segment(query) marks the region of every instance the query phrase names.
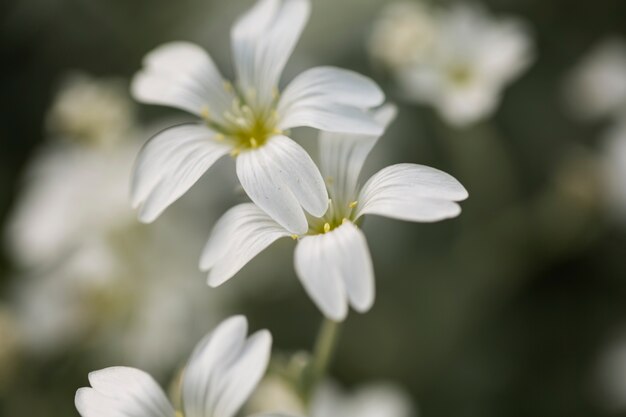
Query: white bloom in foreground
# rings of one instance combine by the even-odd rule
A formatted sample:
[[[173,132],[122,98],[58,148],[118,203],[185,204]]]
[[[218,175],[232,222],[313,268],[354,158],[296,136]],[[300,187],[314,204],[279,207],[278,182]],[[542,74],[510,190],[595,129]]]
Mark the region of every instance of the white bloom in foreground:
[[[172,127],[153,137],[139,155],[132,183],[132,205],[140,208],[139,219],[149,223],[183,194],[220,158],[229,153],[236,158],[236,171],[242,186],[250,198],[280,224],[293,233],[305,233],[307,226],[304,210],[315,216],[321,216],[327,209],[327,196],[322,177],[315,165],[303,148],[287,136],[289,128],[304,126],[330,131],[380,135],[383,129],[370,118],[364,109],[380,105],[384,99],[383,93],[373,81],[350,71],[328,67],[317,67],[300,74],[280,94],[278,84],[282,71],[309,17],[310,5],[309,0],[261,0],[236,22],[231,32],[232,48],[237,80],[234,85],[225,81],[209,55],[197,45],[181,42],[166,44],[149,53],[144,61],[145,68],[133,79],[133,95],[140,101],[177,107],[201,117],[203,122]]]
[[[247,320],[242,316],[235,316],[224,321],[198,344],[188,362],[183,375],[182,388],[183,417],[233,417],[247,399],[265,373],[270,358],[271,336],[267,330],[261,330],[247,338]],[[91,387],[81,388],[76,392],[75,405],[82,417],[173,417],[182,415],[171,405],[164,392],[150,375],[138,369],[125,367],[112,367],[89,373],[89,380]]]
[[[399,65],[393,60],[387,62],[398,79],[408,97],[418,102],[432,105],[446,121],[454,125],[463,126],[480,120],[492,114],[499,103],[503,89],[523,72],[534,58],[529,32],[523,23],[515,19],[495,19],[481,8],[461,3],[446,10],[431,10],[433,25],[437,32],[432,35],[434,41],[428,43],[429,48],[425,49],[423,43],[416,43],[414,54],[420,57]],[[398,47],[392,43],[402,40],[390,38],[386,49],[391,50]],[[406,18],[398,15],[396,19],[401,20]]]
[[[334,381],[325,381],[316,389],[308,408],[302,400],[292,385],[279,376],[271,375],[263,379],[246,405],[246,410],[250,412],[261,412],[278,410],[291,415],[305,415],[312,417],[417,417],[417,411],[408,393],[396,384],[385,382],[374,382],[359,386],[351,392],[347,392]]]
[[[582,61],[567,80],[565,93],[569,104],[578,115],[590,119],[618,115],[626,112],[626,42],[618,37],[606,40],[594,48]]]
[[[460,183],[448,174],[429,167],[413,164],[400,164],[387,167],[375,174],[360,188],[358,182],[360,171],[367,156],[377,140],[379,136],[346,135],[322,133],[320,137],[321,169],[327,180],[331,202],[328,211],[320,218],[309,218],[307,232],[299,237],[295,252],[295,268],[298,276],[308,294],[327,317],[333,320],[342,320],[346,317],[349,305],[361,313],[371,309],[375,295],[373,267],[365,236],[357,226],[361,217],[369,213],[415,222],[433,222],[457,216],[461,208],[456,202],[467,198],[467,192]],[[248,203],[236,206],[223,215],[214,228],[201,257],[200,268],[209,271],[208,285],[219,286],[234,275],[248,262],[277,239],[290,236],[297,237],[274,221],[256,205]],[[376,118],[386,126],[395,116],[395,109],[389,106],[377,112]]]
[[[317,391],[311,406],[311,417],[327,417],[331,416],[352,417],[413,417],[417,415],[409,395],[396,385],[389,383],[374,383],[362,386],[351,393],[347,393],[333,383],[324,383]]]

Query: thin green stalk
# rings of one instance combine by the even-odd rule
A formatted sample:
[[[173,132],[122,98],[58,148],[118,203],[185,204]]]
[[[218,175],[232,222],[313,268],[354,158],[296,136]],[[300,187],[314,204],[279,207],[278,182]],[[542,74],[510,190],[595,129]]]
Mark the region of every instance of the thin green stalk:
[[[320,329],[314,348],[311,361],[303,378],[303,396],[306,403],[309,403],[316,388],[326,375],[329,366],[332,360],[335,349],[338,339],[340,327],[340,323],[325,318]]]

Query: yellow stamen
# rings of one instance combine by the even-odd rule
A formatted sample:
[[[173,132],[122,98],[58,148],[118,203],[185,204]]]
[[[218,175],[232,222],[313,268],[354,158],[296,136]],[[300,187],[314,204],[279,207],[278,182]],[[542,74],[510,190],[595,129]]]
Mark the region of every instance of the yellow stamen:
[[[344,224],[350,221],[346,218],[343,218],[342,220],[342,224]]]
[[[290,236],[293,240],[297,240],[298,239],[298,235],[296,234],[293,234]]]
[[[325,223],[323,227],[324,231],[324,233],[326,233],[330,231],[331,227],[329,223]]]
[[[230,153],[231,157],[237,157],[240,153],[240,149],[238,148],[234,148]]]
[[[255,148],[258,147],[258,143],[256,139],[253,137],[252,136],[249,140],[251,145],[251,147]]]
[[[351,210],[352,209],[356,207],[358,203],[358,201],[353,201],[348,204],[348,206]]]

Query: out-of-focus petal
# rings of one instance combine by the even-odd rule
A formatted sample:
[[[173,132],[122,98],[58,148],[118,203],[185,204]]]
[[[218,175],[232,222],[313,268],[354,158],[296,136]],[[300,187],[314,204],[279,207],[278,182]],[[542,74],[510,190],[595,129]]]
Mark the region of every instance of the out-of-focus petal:
[[[247,320],[242,316],[235,316],[224,321],[198,344],[185,369],[182,392],[185,417],[233,417],[248,397],[265,372],[269,361],[271,345],[271,336],[267,330],[258,331],[247,339]]]
[[[174,411],[163,391],[149,374],[134,368],[122,367],[112,367],[89,373],[89,380],[92,388],[82,388],[77,391],[75,399],[76,407],[82,417],[174,417]]]

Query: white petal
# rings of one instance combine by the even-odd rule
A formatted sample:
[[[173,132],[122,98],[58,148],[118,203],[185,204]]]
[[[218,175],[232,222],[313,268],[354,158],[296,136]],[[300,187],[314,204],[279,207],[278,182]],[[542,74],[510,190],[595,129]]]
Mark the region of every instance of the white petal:
[[[346,319],[348,303],[359,312],[364,312],[370,309],[373,303],[375,296],[374,274],[371,258],[364,235],[352,222],[347,222],[337,228],[327,233],[304,237],[297,244],[295,254],[295,265],[296,271],[306,291],[327,318],[338,321]]]
[[[378,140],[379,136],[373,136],[335,133],[323,131],[319,135],[320,153],[320,169],[329,186],[330,197],[338,206],[344,206],[357,198],[357,182],[363,165],[369,153]],[[395,117],[397,111],[394,105],[386,105],[375,112],[374,117],[377,122],[386,128]]]
[[[306,0],[259,0],[256,5],[236,22],[231,33],[233,54],[240,87],[249,100],[252,98],[249,93],[253,90],[256,94],[251,104],[266,105],[272,101],[282,72],[295,46],[310,15],[310,2]]]
[[[384,95],[381,89],[370,79],[351,71],[330,67],[317,67],[304,72],[294,79],[285,90],[279,102],[278,112],[281,116],[280,129],[286,129],[299,126],[307,126],[335,132],[380,135],[383,129],[362,109],[378,106],[384,101]]]
[[[199,343],[188,363],[183,378],[183,402],[186,417],[232,417],[246,400],[265,372],[269,361],[271,346],[271,335],[265,330],[255,333],[246,341],[247,322],[244,316],[235,316],[223,322]]]
[[[261,330],[252,335],[248,340],[236,359],[229,368],[221,381],[220,397],[215,408],[215,417],[229,417],[234,416],[251,394],[256,387],[263,376],[269,363],[272,339],[268,330]]]
[[[191,356],[184,371],[182,386],[182,395],[186,417],[198,417],[211,416],[219,397],[220,385],[220,379],[219,369],[226,361],[230,361],[244,345],[248,327],[246,318],[242,316],[234,316],[224,321],[198,343]]]
[[[131,87],[133,95],[137,100],[147,103],[166,105],[182,109],[201,116],[207,109],[211,116],[219,117],[219,121],[224,110],[230,108],[234,96],[224,88],[224,81],[213,61],[203,49],[196,45],[186,42],[171,42],[158,47],[144,57],[144,69],[135,75]]]
[[[210,270],[208,284],[214,287],[220,285],[233,276],[252,259],[277,239],[290,235],[290,233],[274,221],[264,212],[254,204],[248,203],[236,206],[227,211],[217,222],[203,251],[200,263],[200,268],[205,271]]]
[[[448,174],[433,168],[414,164],[398,164],[383,169],[371,177],[364,186],[358,199],[357,217],[366,214],[375,214],[403,220],[422,222],[433,222],[457,216],[460,212],[460,207],[456,202],[466,199],[468,195],[464,187],[454,178]]]
[[[174,417],[174,411],[163,391],[149,374],[134,368],[120,367],[112,367],[89,373],[89,380],[92,388],[82,388],[77,391],[75,399],[76,407],[82,417]]]
[[[150,222],[154,220],[171,204],[181,196],[222,156],[229,152],[231,146],[215,141],[215,132],[203,125],[195,124],[190,124],[172,127],[161,132],[148,141],[140,152],[134,169],[132,182],[131,197],[133,207],[140,207],[139,217],[142,222]]]
[[[274,136],[263,146],[254,150],[243,152],[237,159],[237,174],[242,186],[252,201],[267,213],[278,223],[292,233],[299,234],[306,232],[308,226],[303,209],[317,217],[323,216],[328,206],[328,195],[320,172],[310,157],[303,148],[292,140],[284,136]]]

